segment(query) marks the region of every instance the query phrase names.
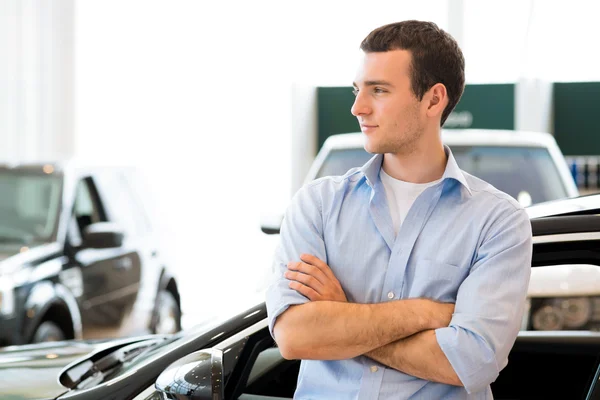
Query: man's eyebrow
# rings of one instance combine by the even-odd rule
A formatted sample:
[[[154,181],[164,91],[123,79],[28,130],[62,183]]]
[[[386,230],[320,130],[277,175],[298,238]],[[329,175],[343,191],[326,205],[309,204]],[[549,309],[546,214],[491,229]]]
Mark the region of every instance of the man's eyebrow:
[[[364,86],[386,86],[393,87],[393,85],[389,82],[382,80],[372,80],[370,81],[366,81],[364,82]],[[357,88],[358,86],[355,81],[354,83],[353,81],[353,87]]]

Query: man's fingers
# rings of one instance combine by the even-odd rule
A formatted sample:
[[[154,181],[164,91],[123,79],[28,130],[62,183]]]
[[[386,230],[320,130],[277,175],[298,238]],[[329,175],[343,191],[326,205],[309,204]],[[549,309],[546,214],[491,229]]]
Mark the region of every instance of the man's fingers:
[[[296,281],[290,281],[289,286],[291,289],[295,290],[306,297],[310,300],[313,301],[317,301],[320,299],[320,295],[313,289]]]
[[[326,275],[330,278],[335,278],[335,276],[331,270],[331,268],[323,261],[319,259],[319,258],[309,254],[300,254],[300,259],[306,263],[307,263],[316,267],[320,270]]]
[[[322,270],[317,267],[313,265],[301,262],[294,262],[288,264],[288,270],[297,271],[301,272],[308,275],[312,276],[318,280],[322,284],[326,284],[328,277]]]
[[[321,260],[317,257],[310,254],[308,254],[304,253],[300,255],[300,259],[305,262],[316,266],[320,268],[326,267],[328,268],[327,264]]]
[[[291,271],[286,271],[284,275],[287,279],[299,282],[311,288],[317,292],[320,293],[323,286],[321,282],[313,276],[299,272]]]

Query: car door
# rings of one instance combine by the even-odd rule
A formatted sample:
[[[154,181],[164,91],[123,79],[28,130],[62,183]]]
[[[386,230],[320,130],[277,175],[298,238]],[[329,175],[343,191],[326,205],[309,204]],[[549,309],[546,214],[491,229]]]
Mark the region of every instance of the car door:
[[[123,321],[122,330],[123,334],[146,334],[151,322],[152,312],[155,304],[161,269],[159,253],[155,243],[152,239],[150,224],[142,211],[143,206],[135,201],[131,188],[125,174],[125,168],[107,168],[96,176],[97,187],[104,204],[107,217],[122,227],[124,233],[122,250],[130,262],[128,266],[121,271],[123,275],[118,286],[124,290],[123,296],[119,301],[121,306],[130,310],[127,319]],[[134,287],[135,291],[125,290]]]
[[[84,338],[112,336],[117,334],[121,323],[124,317],[130,310],[131,297],[135,297],[139,284],[140,267],[137,255],[129,251],[126,246],[99,249],[88,247],[83,239],[84,231],[89,225],[100,222],[113,222],[108,215],[93,176],[88,176],[81,179],[76,186],[76,192],[74,205],[67,236],[70,250],[69,262],[73,264],[71,270],[81,273],[82,288],[79,300],[82,311],[82,320],[84,327]]]

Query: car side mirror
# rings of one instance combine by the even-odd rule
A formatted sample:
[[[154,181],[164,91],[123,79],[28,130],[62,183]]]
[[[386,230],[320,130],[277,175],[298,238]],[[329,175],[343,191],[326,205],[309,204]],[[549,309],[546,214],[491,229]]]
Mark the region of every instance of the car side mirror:
[[[117,224],[106,222],[98,222],[88,225],[83,232],[83,246],[89,248],[101,249],[119,247],[122,245],[124,235],[122,230]]]
[[[155,383],[155,388],[164,395],[165,398],[183,400],[224,400],[223,365],[223,351],[218,349],[205,349],[190,354],[169,365],[159,376]]]
[[[281,226],[284,216],[283,214],[266,214],[261,217],[260,223],[261,225],[261,231],[266,234],[279,234]]]

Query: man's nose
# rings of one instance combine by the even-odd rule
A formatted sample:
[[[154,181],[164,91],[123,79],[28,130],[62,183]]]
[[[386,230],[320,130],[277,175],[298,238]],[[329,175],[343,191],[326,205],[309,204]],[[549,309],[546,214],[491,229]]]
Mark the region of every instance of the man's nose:
[[[355,98],[355,100],[352,107],[351,108],[351,112],[354,116],[358,117],[360,115],[366,115],[370,113],[371,109],[363,95],[359,92],[358,92]]]

